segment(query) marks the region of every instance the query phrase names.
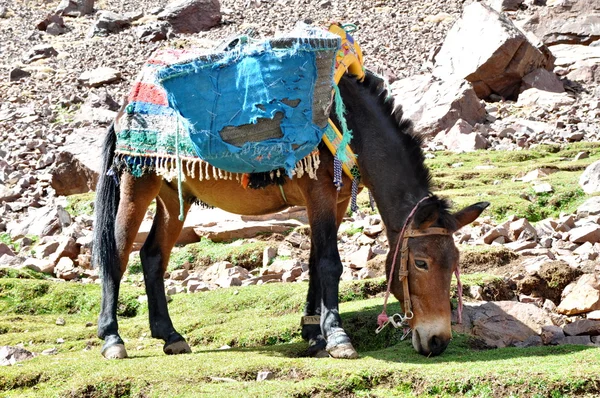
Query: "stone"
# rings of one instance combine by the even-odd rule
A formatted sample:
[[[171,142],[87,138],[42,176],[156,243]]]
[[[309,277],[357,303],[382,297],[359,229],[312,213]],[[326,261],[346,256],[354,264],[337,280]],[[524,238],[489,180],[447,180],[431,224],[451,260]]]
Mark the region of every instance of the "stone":
[[[15,254],[11,248],[9,246],[2,242],[0,242],[0,256],[7,255],[14,258]]]
[[[557,308],[558,313],[566,315],[576,315],[596,310],[600,310],[600,302],[599,277],[593,274],[584,274],[577,282],[566,287],[563,293],[564,297]]]
[[[165,40],[169,37],[170,33],[170,29],[171,25],[165,21],[153,21],[146,24],[136,27],[135,33],[139,41],[143,43],[157,42],[158,41]]]
[[[538,68],[523,77],[520,88],[520,93],[528,89],[533,88],[544,91],[559,93],[565,92],[563,84],[556,75],[556,74],[546,69]]]
[[[207,284],[201,281],[196,280],[192,280],[188,282],[187,288],[189,293],[201,292],[210,290]]]
[[[55,324],[59,326],[64,326],[66,324],[66,320],[65,322],[64,318],[60,317],[56,319]]]
[[[29,257],[23,262],[22,267],[46,274],[53,274],[55,267],[55,263],[47,259],[40,259]]]
[[[56,14],[65,16],[76,17],[87,15],[92,13],[94,9],[94,0],[62,0],[56,9]]]
[[[566,106],[570,106],[575,103],[575,99],[570,96],[566,93],[558,93],[545,91],[534,88],[530,88],[519,94],[516,105],[522,107],[543,107],[552,110],[557,110],[561,107]]]
[[[580,177],[579,184],[586,194],[591,194],[600,192],[600,160],[588,165]]]
[[[472,131],[472,126],[460,118],[449,131],[445,135],[442,142],[448,150],[456,152],[470,152],[481,149],[486,149],[489,145],[487,139],[480,134]]]
[[[473,126],[486,120],[485,106],[481,103],[470,83],[464,80],[438,81],[431,74],[413,76],[409,78],[398,80],[391,85],[391,93],[397,104],[403,105],[403,115],[414,122],[416,131],[427,137],[432,137],[441,131],[446,131],[455,125],[457,121],[461,119]]]
[[[562,43],[577,44],[588,44],[600,38],[600,14],[597,2],[588,0],[571,0],[552,7],[544,7],[540,9],[528,20],[523,24],[523,29],[532,32],[546,44],[550,46],[554,46]]]
[[[597,310],[586,313],[586,317],[589,321],[590,320],[600,321],[600,310]]]
[[[217,262],[213,264],[207,268],[203,275],[203,280],[209,282],[216,280],[219,276],[228,270],[233,268],[233,264],[227,261],[220,261],[222,262]]]
[[[175,33],[183,33],[190,34],[208,30],[221,22],[220,2],[217,0],[177,0],[166,5],[164,10],[158,14],[158,19],[169,22]]]
[[[63,28],[65,27],[64,20],[60,15],[56,14],[48,14],[45,18],[36,23],[36,29],[43,31],[46,31],[49,25],[51,24],[55,24]]]
[[[65,237],[67,236],[59,238],[58,245],[53,253],[49,256],[49,260],[56,264],[60,258],[67,257],[73,260],[77,259],[77,258],[80,253],[80,245],[71,237]]]
[[[170,279],[181,281],[185,280],[189,275],[188,271],[185,269],[177,269],[179,270],[175,270],[171,271],[170,275]]]
[[[590,336],[565,336],[565,337],[559,340],[558,343],[560,345],[592,345],[591,339]]]
[[[532,335],[522,342],[515,343],[514,346],[517,347],[521,348],[534,347],[543,345],[543,343],[541,337],[537,335]]]
[[[537,183],[539,184],[534,184],[533,189],[536,194],[539,194],[552,193],[554,190],[550,183]]]
[[[220,287],[224,288],[228,288],[234,286],[242,286],[242,282],[239,278],[235,277],[222,277],[218,279],[214,282],[214,283]]]
[[[301,267],[300,261],[296,259],[283,260],[281,259],[276,259],[272,264],[268,266],[266,270],[263,270],[262,274],[281,274],[287,271],[289,271],[295,268]]]
[[[487,346],[500,348],[513,345],[525,341],[532,336],[540,335],[543,326],[552,325],[552,320],[546,311],[533,304],[529,304],[512,301],[497,301],[499,302],[465,303],[463,310],[463,325],[459,327],[470,332],[484,341]]]
[[[111,33],[117,33],[121,31],[130,26],[131,22],[128,18],[120,14],[110,11],[106,10],[102,10],[97,13],[97,18],[94,25],[92,26],[93,31],[92,35],[96,35],[105,36]]]
[[[34,358],[35,355],[29,351],[25,350],[24,348],[12,346],[0,346],[0,366],[10,366],[20,362]]]
[[[491,7],[498,12],[509,11],[514,11],[518,10],[521,6],[525,0],[486,0],[486,2]]]
[[[267,371],[262,371],[257,374],[256,382],[257,381],[263,381],[270,380],[274,379],[275,376],[273,372]]]
[[[277,255],[277,249],[271,246],[267,246],[263,251],[263,267],[268,267],[268,266],[271,262]]]
[[[206,238],[216,242],[228,241],[237,239],[252,238],[261,233],[286,233],[290,228],[294,228],[303,225],[295,220],[286,220],[282,221],[274,220],[276,221],[243,222],[241,221],[222,223],[208,227],[209,226],[196,226],[193,228],[196,234],[201,238]],[[285,255],[278,252],[280,256]]]
[[[18,81],[20,80],[31,76],[31,73],[18,67],[13,67],[9,73],[9,81],[12,82]]]
[[[464,8],[462,17],[451,27],[435,60],[434,75],[442,80],[465,79],[472,83],[478,98],[486,99],[493,93],[505,98],[514,99],[518,93],[522,78],[534,70],[540,68],[552,70],[554,58],[549,52],[531,41],[504,15],[481,3],[472,3]]]
[[[490,244],[498,238],[501,237],[508,238],[508,232],[505,227],[499,226],[489,230],[489,231],[485,233],[482,237],[483,242],[487,244]]]
[[[569,236],[569,241],[575,243],[583,243],[588,242],[593,243],[600,242],[600,225],[589,224],[583,226],[571,229]]]
[[[557,345],[565,337],[565,333],[561,327],[554,325],[546,325],[542,327],[540,336],[544,345]]]
[[[107,67],[100,67],[95,69],[86,71],[81,74],[78,79],[80,82],[90,87],[99,87],[104,85],[113,83],[117,82],[121,80],[121,72],[113,68]]]
[[[99,176],[96,170],[91,169],[83,163],[71,152],[62,151],[58,153],[56,160],[49,172],[51,176],[51,187],[55,190],[57,195],[62,195],[66,196],[90,192],[95,189]]]
[[[354,269],[361,269],[367,267],[368,262],[372,256],[372,251],[370,246],[361,246],[358,250],[354,252],[347,256],[347,261],[349,262],[349,266]]]
[[[516,252],[521,252],[528,249],[535,248],[537,244],[533,241],[528,241],[518,240],[520,241],[511,242],[504,244],[505,247]]]
[[[530,224],[528,220],[524,218],[522,218],[512,222],[508,225],[508,236],[512,241],[521,240],[530,240],[537,241],[537,233],[534,227]]]
[[[59,260],[54,269],[54,272],[57,278],[67,280],[71,280],[76,278],[80,275],[74,264],[73,260],[67,257],[64,257]]]
[[[303,272],[302,267],[295,267],[290,270],[286,271],[282,274],[281,279],[284,282],[294,282],[302,273]]]
[[[26,53],[22,59],[24,63],[30,63],[42,59],[53,57],[58,55],[58,52],[51,45],[47,44],[40,44],[35,46]]]
[[[64,34],[66,32],[66,28],[56,23],[53,22],[48,25],[46,29],[46,33],[50,35],[56,36]]]
[[[600,215],[600,196],[595,196],[589,198],[581,205],[577,208],[577,215],[583,217],[583,216]]]
[[[367,267],[364,267],[359,270],[357,274],[358,279],[362,280],[374,278],[378,276],[376,271],[371,269]]]
[[[563,327],[564,333],[571,336],[584,335],[600,335],[600,321],[587,319],[580,319],[568,324]]]
[[[60,231],[65,227],[71,224],[71,220],[70,216],[66,210],[60,206],[46,206],[38,209],[30,209],[28,216],[18,223],[9,224],[7,229],[10,235],[14,238],[28,235],[39,236],[37,237],[52,235]]]

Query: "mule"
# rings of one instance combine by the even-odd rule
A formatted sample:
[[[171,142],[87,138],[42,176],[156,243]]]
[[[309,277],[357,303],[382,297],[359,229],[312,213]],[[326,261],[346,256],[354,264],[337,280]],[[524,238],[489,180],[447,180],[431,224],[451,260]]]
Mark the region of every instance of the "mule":
[[[357,156],[362,184],[371,191],[385,225],[390,246],[394,248],[409,213],[414,209],[414,216],[408,227],[413,231],[424,231],[432,227],[449,231],[443,234],[414,234],[407,238],[407,276],[413,315],[409,322],[413,332],[413,346],[422,355],[440,355],[451,340],[450,284],[452,273],[458,265],[459,255],[451,234],[475,220],[489,204],[484,202],[474,204],[452,214],[446,201],[431,194],[431,176],[424,162],[420,139],[413,131],[412,123],[402,117],[401,107],[395,107],[380,79],[369,73],[363,82],[344,75],[338,86],[347,110],[347,125],[353,132],[352,147]],[[168,312],[164,283],[164,276],[172,249],[184,224],[178,217],[180,210],[177,181],[168,182],[151,171],[137,178],[126,172],[114,173],[115,133],[112,127],[106,136],[103,149],[103,169],[97,192],[94,240],[94,263],[100,268],[102,280],[102,300],[98,326],[98,336],[105,341],[101,352],[107,358],[123,358],[128,355],[118,330],[117,307],[120,280],[126,268],[137,231],[151,202],[156,198],[156,212],[151,230],[140,252],[148,303],[151,337],[164,340],[163,351],[167,354],[191,353],[189,345],[174,327]],[[287,179],[281,187],[272,185],[259,189],[245,189],[235,180],[199,180],[188,177],[182,184],[185,214],[195,199],[230,212],[248,215],[257,215],[278,212],[290,206],[305,206],[308,214],[311,238],[308,290],[303,319],[316,320],[302,323],[302,337],[308,341],[308,354],[315,356],[327,355],[337,358],[356,358],[357,353],[343,328],[339,310],[338,292],[342,266],[337,246],[337,232],[351,198],[351,180],[344,175],[342,189],[338,191],[333,182],[334,158],[322,143],[319,149],[321,164],[316,171],[317,179],[307,177]],[[391,278],[391,291],[401,302],[405,297],[397,266],[392,274],[393,249],[387,257],[387,279]]]

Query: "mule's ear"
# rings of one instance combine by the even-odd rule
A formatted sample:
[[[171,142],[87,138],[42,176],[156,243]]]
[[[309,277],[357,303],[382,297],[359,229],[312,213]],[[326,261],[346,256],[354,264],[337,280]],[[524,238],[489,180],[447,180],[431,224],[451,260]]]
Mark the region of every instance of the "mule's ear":
[[[454,214],[454,216],[457,222],[457,230],[471,223],[480,216],[480,214],[491,204],[488,202],[479,202],[465,208]]]
[[[429,227],[438,219],[440,212],[440,205],[436,202],[432,203],[426,204],[421,205],[415,214],[412,223],[412,227],[415,229],[425,229]]]

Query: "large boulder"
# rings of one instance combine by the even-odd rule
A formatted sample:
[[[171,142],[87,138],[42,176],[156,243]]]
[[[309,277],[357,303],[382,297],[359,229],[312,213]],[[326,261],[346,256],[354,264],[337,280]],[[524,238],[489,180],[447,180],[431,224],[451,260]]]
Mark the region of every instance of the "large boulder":
[[[437,80],[431,75],[420,75],[396,81],[391,86],[391,92],[395,99],[396,104],[403,107],[404,116],[412,120],[415,125],[415,131],[424,136],[433,136],[442,131],[447,131],[454,126],[457,121],[461,119],[473,126],[478,123],[484,122],[486,117],[485,108],[477,96],[470,83],[463,80],[455,80],[446,82]]]
[[[584,191],[586,193],[590,194],[600,192],[600,161],[596,161],[587,167],[581,175],[579,180],[579,184]]]
[[[164,20],[170,23],[175,33],[196,33],[208,30],[221,22],[220,2],[217,0],[178,0],[168,4],[162,12],[158,16],[158,20]]]
[[[78,17],[92,13],[94,8],[94,0],[62,0],[55,12],[59,15],[74,17]]]
[[[557,308],[557,312],[567,315],[575,315],[593,311],[596,310],[600,310],[600,276],[593,274],[584,274],[579,278],[577,282],[566,287],[563,293],[564,297],[560,304]]]
[[[515,98],[518,94],[522,77],[538,68],[553,69],[554,58],[541,43],[533,43],[504,15],[481,3],[472,3],[464,9],[463,16],[450,30],[436,58],[434,75],[444,80],[465,79],[473,84],[473,87],[479,98],[483,99],[494,93],[506,98]]]
[[[538,37],[546,44],[550,45],[566,43],[571,44],[588,44],[596,40],[600,39],[600,0],[570,0],[564,1],[556,2],[554,7],[542,7],[536,14],[523,24],[523,29],[533,32]]]
[[[595,84],[600,83],[600,46],[590,46],[580,45],[560,44],[551,47],[551,51],[556,58],[555,65],[562,70],[561,74],[566,75],[567,79],[584,83],[585,84]]]

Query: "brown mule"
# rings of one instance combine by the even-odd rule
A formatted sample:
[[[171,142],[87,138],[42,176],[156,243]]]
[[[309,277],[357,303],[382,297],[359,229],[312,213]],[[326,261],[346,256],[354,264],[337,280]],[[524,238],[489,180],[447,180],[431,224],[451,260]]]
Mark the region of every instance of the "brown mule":
[[[94,263],[100,268],[102,279],[102,302],[97,335],[106,341],[101,351],[106,358],[122,358],[127,356],[123,341],[119,335],[116,312],[120,281],[127,264],[135,236],[150,203],[156,198],[157,208],[152,228],[140,252],[148,300],[151,335],[165,341],[164,352],[168,354],[190,353],[190,348],[183,337],[175,330],[168,312],[163,279],[171,251],[183,225],[179,218],[180,205],[176,181],[169,182],[151,172],[137,178],[115,167],[115,133],[110,128],[104,144],[103,171],[98,185],[94,239]],[[213,179],[199,181],[188,176],[182,184],[185,214],[195,199],[230,212],[252,215],[272,213],[294,205],[306,206],[311,229],[310,274],[305,315],[302,334],[309,343],[308,354],[315,356],[330,355],[337,358],[355,358],[357,353],[343,328],[338,305],[338,291],[342,266],[337,246],[337,232],[350,200],[350,180],[344,175],[342,188],[339,192],[333,184],[333,157],[322,143],[319,149],[321,162],[315,180],[305,176],[286,180],[282,186],[269,186],[259,190],[245,189],[235,180]],[[364,82],[344,76],[338,85],[347,111],[347,123],[353,134],[352,146],[357,156],[362,184],[372,191],[386,229],[391,248],[394,244],[409,212],[422,197],[429,197],[418,206],[411,227],[417,230],[433,226],[453,231],[474,220],[487,207],[486,203],[475,204],[455,214],[449,213],[447,203],[430,193],[430,173],[425,166],[419,138],[412,133],[412,123],[402,118],[401,108],[394,110],[393,101],[389,100],[380,79],[368,73]],[[450,314],[449,293],[451,274],[458,261],[458,252],[450,235],[410,237],[409,282],[414,314],[412,322],[414,349],[425,355],[438,355],[445,349],[450,339]],[[394,273],[392,287],[398,299],[403,297]]]

